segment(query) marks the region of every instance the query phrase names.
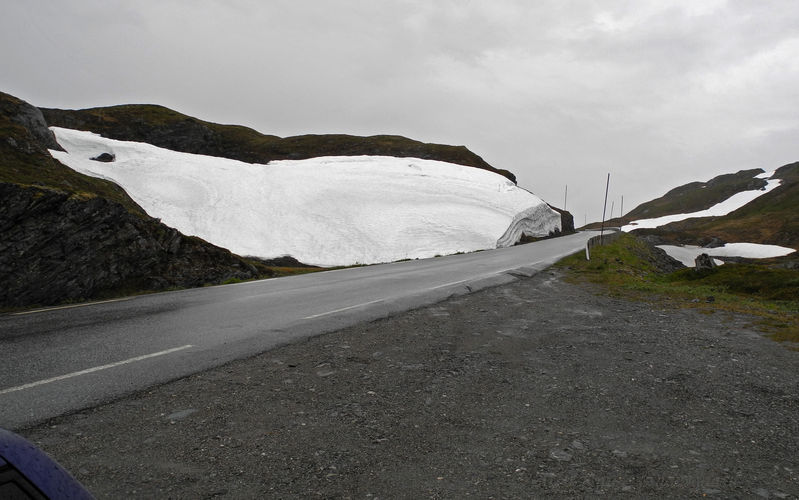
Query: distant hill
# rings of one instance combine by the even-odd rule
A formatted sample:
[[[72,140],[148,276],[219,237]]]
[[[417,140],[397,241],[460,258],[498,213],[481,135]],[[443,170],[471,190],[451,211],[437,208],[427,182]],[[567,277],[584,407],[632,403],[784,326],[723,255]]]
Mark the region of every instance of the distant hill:
[[[48,125],[94,132],[111,139],[144,142],[175,151],[229,158],[251,163],[267,163],[272,160],[291,159],[295,160],[326,156],[353,156],[364,155],[406,157],[436,160],[488,170],[504,176],[515,183],[516,177],[509,171],[495,168],[464,146],[456,146],[424,143],[396,135],[380,135],[363,137],[340,134],[318,135],[306,135],[283,138],[272,135],[265,135],[247,127],[211,123],[156,105],[121,105],[79,110],[41,109]]]
[[[616,218],[606,221],[606,226],[623,226],[637,220],[654,218],[675,214],[688,214],[708,209],[738,193],[763,189],[768,180],[780,179],[780,185],[726,215],[706,217],[693,217],[654,228],[633,230],[636,235],[647,235],[664,243],[704,245],[711,242],[744,242],[779,245],[799,249],[799,161],[778,168],[770,178],[763,178],[764,169],[743,170],[733,174],[722,175],[705,182],[694,182],[672,189],[663,196],[640,205],[620,218]]]

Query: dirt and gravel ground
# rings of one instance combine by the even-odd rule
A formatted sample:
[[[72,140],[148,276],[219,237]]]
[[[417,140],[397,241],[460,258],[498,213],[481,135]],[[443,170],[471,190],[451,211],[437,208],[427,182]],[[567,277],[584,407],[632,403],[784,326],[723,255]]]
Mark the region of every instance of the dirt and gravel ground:
[[[651,497],[795,498],[799,496],[799,354],[761,336],[746,317],[675,308],[666,303],[647,304],[604,297],[597,288],[565,283],[557,271],[549,270],[534,277],[290,345],[23,431],[70,470],[100,498],[316,498],[420,498]]]

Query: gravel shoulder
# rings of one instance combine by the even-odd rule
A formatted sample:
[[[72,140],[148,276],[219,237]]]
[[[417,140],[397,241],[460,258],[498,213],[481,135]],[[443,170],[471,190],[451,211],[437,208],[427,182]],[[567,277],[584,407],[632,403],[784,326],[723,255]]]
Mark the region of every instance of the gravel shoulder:
[[[567,283],[552,268],[533,277],[289,345],[22,431],[81,480],[99,498],[348,498],[505,498],[607,496],[652,497],[799,498],[799,354],[763,337],[744,316],[674,308],[665,303],[650,304],[605,297],[599,288]]]

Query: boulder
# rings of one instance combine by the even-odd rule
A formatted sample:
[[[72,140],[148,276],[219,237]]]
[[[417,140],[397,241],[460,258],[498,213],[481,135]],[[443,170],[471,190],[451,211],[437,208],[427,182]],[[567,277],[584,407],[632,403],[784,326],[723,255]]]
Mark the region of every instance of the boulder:
[[[715,262],[713,258],[705,253],[703,253],[696,257],[695,262],[695,271],[711,270],[717,267]]]
[[[115,161],[115,155],[110,153],[105,152],[95,157],[89,158],[94,161],[105,162],[107,163]]]

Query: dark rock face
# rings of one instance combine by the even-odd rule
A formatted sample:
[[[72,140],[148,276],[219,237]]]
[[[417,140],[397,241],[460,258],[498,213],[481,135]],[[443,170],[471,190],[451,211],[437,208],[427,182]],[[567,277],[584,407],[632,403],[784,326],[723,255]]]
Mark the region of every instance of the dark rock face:
[[[575,232],[574,219],[573,215],[569,212],[565,210],[558,208],[548,204],[550,208],[558,212],[561,216],[561,234],[570,234]]]
[[[105,152],[95,157],[89,158],[92,160],[102,162],[106,162],[106,163],[115,161],[115,155]]]
[[[41,111],[37,108],[21,100],[7,94],[0,92],[0,115],[14,123],[20,125],[28,130],[33,138],[34,144],[28,145],[22,145],[12,138],[10,144],[14,147],[22,147],[30,153],[37,147],[48,149],[63,150],[56,140],[54,134],[50,131]]]
[[[652,247],[653,253],[653,262],[659,271],[665,273],[670,273],[687,267],[681,262],[668,255],[665,250],[656,247]]]
[[[0,182],[0,284],[0,306],[9,307],[56,304],[62,302],[98,298],[136,291],[199,286],[210,283],[220,283],[232,278],[245,279],[259,277],[253,266],[226,250],[212,245],[198,238],[185,236],[153,219],[133,215],[120,205],[99,197],[84,199],[51,190]]]
[[[712,270],[716,267],[716,263],[714,261],[712,257],[705,253],[703,253],[696,257],[695,262],[695,267],[696,271]]]

